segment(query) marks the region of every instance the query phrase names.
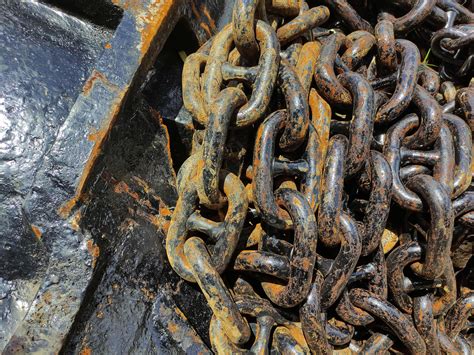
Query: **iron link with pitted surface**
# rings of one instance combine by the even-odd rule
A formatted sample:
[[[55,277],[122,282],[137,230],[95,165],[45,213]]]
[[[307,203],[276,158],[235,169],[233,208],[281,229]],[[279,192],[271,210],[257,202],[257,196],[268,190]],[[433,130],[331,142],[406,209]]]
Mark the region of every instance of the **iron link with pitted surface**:
[[[474,351],[473,336],[474,282],[473,264],[474,236],[474,197],[473,176],[474,82],[474,13],[456,0],[403,0],[379,2],[323,1],[312,8],[313,2],[294,0],[235,0],[231,22],[185,59],[182,78],[184,108],[192,115],[194,127],[194,150],[177,173],[179,196],[166,238],[166,251],[171,267],[182,279],[198,285],[213,313],[209,328],[210,345],[215,353],[304,353],[327,354],[346,348],[359,353],[470,353]],[[228,155],[230,140],[242,142],[238,157]]]

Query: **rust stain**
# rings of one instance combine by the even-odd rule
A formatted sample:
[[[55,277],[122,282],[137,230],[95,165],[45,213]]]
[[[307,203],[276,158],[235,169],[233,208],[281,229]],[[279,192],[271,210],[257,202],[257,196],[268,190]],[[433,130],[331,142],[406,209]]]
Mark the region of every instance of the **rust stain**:
[[[175,323],[171,321],[169,321],[168,324],[167,329],[168,327],[169,332],[172,334],[176,334],[180,330],[178,325]]]
[[[253,188],[251,183],[250,183],[245,186],[245,188],[247,197],[249,202],[254,204],[255,202],[255,198],[253,192]]]
[[[130,12],[135,15],[137,24],[137,30],[141,36],[141,40],[138,48],[142,59],[148,51],[152,41],[160,31],[167,26],[166,19],[170,21],[174,21],[176,17],[171,16],[171,11],[178,2],[171,0],[151,0],[145,10],[143,0],[113,0],[114,4]],[[81,199],[84,192],[84,188],[88,178],[97,159],[100,154],[103,143],[117,117],[126,94],[129,88],[127,85],[123,90],[117,92],[115,102],[111,105],[111,109],[108,117],[105,121],[102,129],[93,137],[95,143],[84,168],[77,187],[75,196],[70,200],[66,202],[58,209],[58,213],[62,218],[66,218]],[[111,85],[101,73],[94,71],[88,81],[84,86],[84,94],[87,94],[91,89],[95,81],[99,79],[109,86],[116,90],[116,86]]]
[[[353,355],[353,351],[348,347],[347,348],[341,349],[337,349],[333,350],[333,354],[340,355]]]
[[[164,234],[166,235],[168,231],[173,213],[160,199],[159,210],[159,216],[154,216],[159,220],[159,224],[157,225]]]
[[[112,46],[110,42],[107,42],[104,46],[104,48],[109,49],[113,48],[112,47]]]
[[[207,18],[209,23],[210,28],[214,31],[215,29],[216,31],[216,26],[215,22],[212,18],[207,7],[203,4],[201,7],[201,9]]]
[[[167,217],[171,217],[173,213],[174,212],[170,210],[170,209],[165,206],[161,207],[160,205],[160,215]]]
[[[170,225],[171,219],[171,213],[165,216],[158,214],[147,213],[142,211],[137,211],[137,215],[141,216],[155,226],[165,235],[166,235]]]
[[[144,287],[140,288],[141,291],[144,295],[147,300],[152,301],[154,300],[156,296],[154,292]]]
[[[97,138],[84,168],[77,187],[75,196],[70,200],[64,203],[57,211],[62,218],[67,218],[70,214],[72,210],[83,197],[85,185],[95,163],[101,152],[102,145],[111,128],[117,117],[120,110],[121,104],[125,96],[126,90],[124,90],[120,93],[112,106],[109,118],[104,124],[104,128],[100,129],[97,133]]]
[[[92,349],[90,347],[86,346],[84,346],[80,352],[80,355],[92,355]]]
[[[100,249],[92,240],[88,240],[87,243],[87,248],[89,252],[92,257],[92,268],[95,268],[96,263],[98,258],[100,254]]]
[[[381,243],[382,243],[384,255],[390,252],[398,242],[398,236],[393,232],[387,229],[384,229],[384,231],[382,235]]]
[[[88,96],[91,90],[95,84],[98,80],[100,81],[106,86],[113,90],[117,89],[115,85],[109,82],[105,75],[95,69],[94,69],[89,77],[83,87],[83,91],[82,91],[85,96]]]
[[[114,192],[117,193],[125,193],[127,194],[135,200],[139,202],[140,201],[140,197],[137,192],[131,190],[130,188],[125,182],[121,181],[114,186]]]
[[[167,126],[163,123],[163,119],[161,115],[156,111],[152,109],[152,114],[154,118],[158,120],[158,122],[165,132],[167,145],[166,144],[166,149],[168,160],[168,166],[172,167],[173,165],[170,143],[170,135]],[[176,174],[174,170],[175,169],[170,169],[174,181],[176,181]]]
[[[146,194],[148,194],[151,192],[153,192],[153,190],[146,181],[137,176],[133,176],[132,179],[133,180],[139,185],[141,186]]]
[[[120,7],[124,10],[125,10],[129,11],[135,14],[139,13],[142,9],[143,7],[143,1],[141,0],[112,0],[113,4]]]
[[[471,162],[471,175],[473,175],[474,177],[474,158]],[[474,156],[474,144],[471,149],[471,156]]]
[[[192,12],[197,19],[200,19],[201,16],[196,7],[195,1],[193,0],[191,2],[191,8]]]
[[[161,218],[165,218],[164,224],[161,222],[158,224],[156,218],[159,218],[153,214],[149,214],[145,212],[139,214],[147,219],[152,223],[161,227],[164,227],[166,231],[169,223],[168,219],[170,220],[173,212],[169,208],[161,199],[160,197],[155,194],[150,195],[158,202],[158,211]],[[148,210],[155,210],[151,203],[148,199],[142,198],[140,196],[136,191],[132,191],[128,184],[122,181],[119,182],[114,185],[114,193],[126,193],[131,197],[143,207]],[[137,177],[131,179],[133,179],[138,182],[140,181],[139,185],[143,188],[146,193],[150,192],[152,193],[153,189],[149,187],[147,183],[143,180]],[[127,229],[136,225],[136,221],[130,220],[123,224],[121,228]]]
[[[137,29],[141,35],[141,39],[140,48],[142,56],[146,54],[150,46],[153,39],[160,29],[165,25],[166,20],[169,16],[171,10],[176,1],[172,0],[152,0],[145,13],[141,13],[137,15]],[[142,3],[142,1],[136,0],[129,0],[128,3]]]
[[[58,214],[63,218],[67,218],[79,199],[80,198],[74,198],[72,199],[63,204],[58,210]]]
[[[472,292],[474,291],[470,288],[465,286],[461,286],[460,289],[460,296],[463,297],[467,295],[467,294]]]
[[[291,180],[284,180],[280,183],[279,187],[282,188],[287,188],[295,190],[297,190],[297,186],[295,182]]]
[[[36,239],[41,240],[42,235],[42,231],[39,229],[40,228],[34,225],[31,225],[31,228]]]
[[[200,26],[206,33],[210,38],[212,35],[211,31],[209,27],[206,23],[201,22],[200,25]]]
[[[77,212],[76,212],[70,222],[71,226],[74,231],[79,231],[80,227],[80,225],[79,224],[82,216],[80,211],[79,211]]]
[[[101,130],[93,130],[88,134],[87,139],[92,142],[97,142],[100,137],[101,137],[103,133],[102,134]]]
[[[46,291],[43,296],[43,299],[45,303],[50,304],[52,300],[52,295],[50,291]]]

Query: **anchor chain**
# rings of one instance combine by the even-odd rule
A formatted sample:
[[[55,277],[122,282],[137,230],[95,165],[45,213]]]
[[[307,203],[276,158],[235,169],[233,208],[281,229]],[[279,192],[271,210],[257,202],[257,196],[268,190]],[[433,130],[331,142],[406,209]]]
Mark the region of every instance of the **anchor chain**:
[[[474,14],[455,0],[409,0],[373,2],[322,1],[323,5],[311,7],[303,0],[235,0],[232,21],[185,60],[182,81],[184,107],[194,119],[194,149],[177,174],[179,196],[166,238],[166,252],[172,268],[182,278],[199,286],[213,314],[209,329],[212,348],[217,353],[254,353],[283,352],[327,354],[344,347],[363,353],[384,353],[392,350],[416,354],[470,351],[469,330],[472,326],[473,304],[472,254],[474,245],[474,188],[472,184],[472,133],[474,118],[474,84],[468,85],[474,69]],[[432,69],[426,58],[436,61],[439,71]]]

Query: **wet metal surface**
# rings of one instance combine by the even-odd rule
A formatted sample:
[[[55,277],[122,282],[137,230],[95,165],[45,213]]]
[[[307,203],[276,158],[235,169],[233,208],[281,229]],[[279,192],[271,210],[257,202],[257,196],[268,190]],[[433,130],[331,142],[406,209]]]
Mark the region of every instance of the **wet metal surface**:
[[[0,330],[0,348],[4,347],[26,313],[42,283],[47,282],[58,285],[61,276],[51,273],[47,275],[50,247],[47,238],[43,239],[43,227],[41,222],[34,225],[33,219],[37,219],[37,215],[27,207],[27,199],[36,192],[34,188],[38,173],[49,153],[67,116],[105,45],[112,35],[112,31],[91,24],[66,14],[58,9],[31,1],[18,2],[8,1],[2,3],[0,17],[0,45],[2,49],[0,60],[0,76],[2,84],[0,95],[0,208],[0,287],[2,291]],[[85,268],[87,254],[80,250],[81,242],[77,241],[74,247],[77,251],[70,250]],[[56,181],[59,188],[62,182]]]
[[[399,0],[395,2],[323,1],[326,6],[298,0],[240,1],[194,0],[79,0],[5,1],[0,18],[0,72],[5,86],[0,89],[0,349],[6,353],[210,353],[292,353],[373,352],[470,352],[472,337],[472,235],[474,208],[470,169],[472,164],[472,86],[466,87],[472,68],[472,13],[453,0]]]
[[[469,333],[470,301],[460,301],[470,290],[464,248],[470,225],[471,143],[461,132],[469,130],[454,102],[457,88],[467,77],[460,75],[455,83],[446,81],[446,75],[431,68],[429,61],[429,40],[423,45],[424,36],[439,34],[439,23],[419,34],[418,29],[433,13],[441,18],[447,7],[461,6],[432,1],[417,1],[405,5],[406,13],[384,2],[380,4],[358,3],[357,10],[347,1],[326,2],[329,8],[300,2],[281,0],[264,4],[257,1],[236,1],[232,21],[185,60],[183,75],[183,101],[193,123],[192,149],[178,171],[177,201],[166,237],[166,254],[171,267],[186,283],[197,284],[212,312],[209,333],[212,350],[220,354],[260,351],[276,353],[329,353],[338,348],[357,352],[390,351],[419,354],[438,349],[451,353],[470,348],[465,339]],[[465,22],[457,37],[437,45],[458,48],[471,41]],[[232,141],[246,135],[236,162]],[[471,112],[465,94],[458,101],[464,112]],[[268,59],[276,50],[280,55],[269,66]],[[443,320],[450,311],[455,325]],[[254,305],[251,311],[242,306],[244,301]],[[229,216],[237,218],[230,231]],[[461,70],[470,70],[468,58]],[[254,131],[240,131],[251,124]],[[235,183],[230,191],[229,176]],[[453,248],[453,238],[460,238]],[[256,109],[249,115],[248,106]],[[461,309],[453,308],[457,300]],[[241,194],[243,183],[247,193]]]
[[[60,8],[34,1],[15,2],[7,0],[2,6],[0,30],[2,45],[1,66],[2,83],[0,109],[2,130],[0,190],[1,211],[0,250],[2,261],[0,276],[1,315],[0,348],[24,352],[58,351],[62,347],[71,328],[76,314],[92,296],[83,297],[96,285],[98,278],[92,277],[101,253],[100,237],[93,230],[109,220],[107,216],[93,227],[81,221],[88,209],[80,206],[89,199],[84,196],[85,187],[104,143],[125,102],[128,91],[138,89],[177,21],[184,15],[192,30],[202,29],[197,21],[191,22],[191,6],[179,6],[179,1],[100,2],[101,14],[77,2],[59,3]],[[150,292],[142,303],[143,316],[152,322]],[[195,2],[195,6],[207,13],[207,20],[211,22],[217,8],[206,8],[207,4]],[[121,302],[134,309],[127,301],[135,298],[135,288]],[[167,134],[161,130],[160,143],[167,142]],[[158,202],[158,213],[169,214]],[[115,270],[116,263],[112,262],[108,270]],[[162,151],[168,152],[169,143],[163,146]],[[165,199],[174,196],[166,190]],[[163,266],[158,257],[156,269]],[[122,278],[134,278],[130,273]],[[126,162],[127,171],[133,171]],[[113,251],[122,251],[118,245]],[[154,346],[160,346],[158,337]],[[127,262],[119,258],[117,263]],[[168,104],[163,101],[157,106]],[[137,251],[144,245],[138,244]]]

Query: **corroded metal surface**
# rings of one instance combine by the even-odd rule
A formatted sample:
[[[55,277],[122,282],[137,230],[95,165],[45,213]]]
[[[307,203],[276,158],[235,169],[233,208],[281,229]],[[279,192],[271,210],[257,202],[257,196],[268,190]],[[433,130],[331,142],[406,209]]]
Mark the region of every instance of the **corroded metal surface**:
[[[462,5],[454,0],[399,0],[391,2],[324,1],[320,4],[293,0],[111,0],[103,0],[95,7],[82,0],[9,3],[0,35],[20,26],[21,42],[34,55],[14,57],[11,41],[7,44],[9,85],[3,95],[10,100],[23,96],[18,122],[6,99],[7,130],[4,179],[0,190],[8,208],[0,236],[1,256],[6,255],[0,281],[1,309],[0,346],[5,352],[126,353],[188,352],[193,353],[332,353],[340,350],[357,352],[470,353],[472,317],[472,259],[474,212],[472,185],[472,137],[474,97],[469,81],[474,67],[471,1]],[[38,42],[26,19],[38,21]],[[44,65],[34,65],[43,58],[58,57]],[[46,33],[45,28],[58,29],[58,37]]]
[[[40,178],[39,172],[48,159],[59,134],[75,101],[106,44],[112,36],[112,31],[81,20],[56,9],[37,2],[2,2],[0,41],[2,48],[0,71],[2,86],[0,90],[0,123],[1,127],[0,176],[0,259],[1,316],[0,323],[0,349],[4,349],[13,335],[22,333],[22,320],[31,318],[30,305],[41,303],[47,308],[50,303],[56,303],[55,291],[64,294],[67,288],[70,308],[78,307],[84,290],[91,275],[90,263],[92,258],[87,249],[87,243],[94,244],[90,238],[75,238],[70,223],[61,221],[53,210],[59,206],[69,187],[53,177],[55,173],[65,161],[59,157],[46,177]],[[53,328],[52,336],[66,334],[74,312],[63,318],[59,311],[54,326],[47,312],[29,320],[38,331],[38,322],[43,322],[45,328]],[[60,235],[63,241],[60,246],[55,246],[57,237],[48,233],[47,223],[50,218],[55,227],[63,230]],[[40,210],[31,206],[33,199],[42,199]],[[51,191],[45,193],[45,179],[51,182]],[[21,349],[23,341],[17,338],[15,346]],[[39,295],[44,295],[45,299],[39,302]]]
[[[2,43],[1,66],[2,83],[1,98],[2,149],[0,254],[2,259],[0,274],[1,303],[0,348],[8,352],[58,352],[67,342],[79,353],[81,344],[73,345],[77,332],[87,317],[87,311],[76,318],[78,311],[86,309],[104,272],[99,261],[127,249],[104,247],[97,232],[111,221],[116,226],[108,228],[106,235],[123,223],[123,212],[104,215],[100,208],[109,209],[106,204],[96,210],[97,218],[87,212],[92,197],[89,181],[97,181],[98,171],[104,171],[103,162],[104,148],[120,116],[131,115],[136,101],[127,99],[134,96],[153,67],[157,56],[177,22],[181,19],[189,24],[193,38],[206,38],[206,23],[215,32],[216,13],[224,7],[211,2],[199,1],[184,5],[179,1],[97,1],[94,5],[72,0],[67,2],[8,1],[2,5],[0,39]],[[136,223],[129,221],[129,225],[149,229],[131,235],[150,235],[154,225],[166,230],[175,200],[174,173],[171,165],[161,164],[170,160],[168,133],[155,127],[156,140],[142,140],[140,144],[153,143],[155,148],[162,147],[163,157],[159,158],[150,153],[145,154],[146,166],[151,167],[148,161],[158,159],[162,167],[154,170],[163,184],[154,188],[156,199],[152,208],[141,205],[147,212]],[[153,294],[146,285],[132,284],[130,293],[118,298],[116,306],[124,310],[131,306],[134,298],[138,297],[144,320],[149,318]],[[137,172],[137,179],[125,183],[107,178],[108,184],[117,184],[114,196],[139,197],[129,184],[137,186],[149,199],[151,178],[140,178]],[[109,351],[115,346],[122,348],[130,346],[121,341],[104,342],[99,333],[93,344]],[[115,163],[115,173],[133,170],[131,161],[122,160],[122,165]],[[111,262],[105,274],[113,275],[118,264],[127,263],[129,257]],[[120,323],[109,320],[109,325],[97,328],[113,333]],[[113,284],[112,280],[105,278],[97,297]],[[193,10],[196,6],[207,15],[207,19],[197,19]],[[170,104],[150,99],[168,114]],[[122,205],[128,213],[135,202],[125,199]],[[157,270],[166,263],[157,251]],[[143,332],[143,323],[137,319],[135,332]],[[161,342],[158,336],[150,348],[160,347]],[[124,158],[123,151],[109,153]],[[125,273],[123,281],[136,276]],[[166,347],[181,347],[172,341]],[[162,118],[153,117],[149,124]],[[127,318],[125,311],[122,315],[124,323]],[[137,145],[132,140],[125,145]]]
[[[174,271],[185,280],[198,285],[213,313],[209,328],[210,345],[216,353],[333,353],[337,348],[364,353],[386,353],[390,351],[416,354],[467,351],[472,297],[467,247],[473,241],[466,236],[472,234],[472,134],[469,130],[471,108],[470,87],[462,89],[471,60],[443,59],[443,50],[460,56],[470,41],[470,11],[448,1],[420,0],[373,5],[336,1],[323,2],[329,7],[301,3],[297,12],[292,1],[236,1],[232,21],[185,61],[183,74],[184,106],[189,110],[194,127],[193,152],[179,170],[179,196],[166,239],[167,256]],[[433,70],[428,62],[430,44],[440,62],[462,66],[449,83],[447,74]],[[226,231],[229,214],[237,204],[227,185],[229,176],[235,179],[234,193],[240,195],[242,209],[234,213],[236,230]],[[249,136],[238,159],[226,153],[234,137]],[[426,34],[437,40],[420,44]],[[418,25],[430,25],[423,33],[418,33]],[[217,256],[226,248],[225,263]],[[265,57],[277,53],[270,65]],[[241,131],[252,124],[254,131]],[[458,18],[449,13],[457,9]]]

